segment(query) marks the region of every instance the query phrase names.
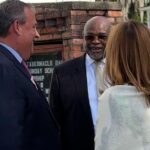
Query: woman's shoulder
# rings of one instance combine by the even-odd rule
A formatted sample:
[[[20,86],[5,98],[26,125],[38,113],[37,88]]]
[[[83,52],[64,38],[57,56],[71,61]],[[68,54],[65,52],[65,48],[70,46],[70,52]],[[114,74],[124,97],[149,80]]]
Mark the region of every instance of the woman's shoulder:
[[[118,95],[119,94],[132,93],[139,93],[136,88],[135,86],[128,85],[124,84],[126,85],[118,85],[112,86],[107,89],[106,89],[104,93],[113,93]]]
[[[110,87],[104,91],[104,94],[103,92],[102,97],[107,97],[105,96],[109,97],[108,96],[115,97],[118,96],[116,97],[120,97],[124,96],[122,97],[134,96],[135,97],[143,95],[143,93],[138,91],[137,90],[135,86],[128,85],[124,84],[126,85],[117,85]]]

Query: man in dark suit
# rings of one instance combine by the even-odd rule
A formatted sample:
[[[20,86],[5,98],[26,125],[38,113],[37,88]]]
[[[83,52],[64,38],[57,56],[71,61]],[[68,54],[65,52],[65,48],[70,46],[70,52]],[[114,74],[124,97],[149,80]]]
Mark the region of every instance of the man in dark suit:
[[[0,120],[0,150],[60,150],[59,132],[57,124],[53,116],[50,111],[49,106],[45,98],[39,88],[34,81],[31,76],[25,65],[24,60],[29,58],[33,48],[33,39],[36,37],[40,37],[36,29],[35,9],[30,5],[25,3],[18,0],[7,0],[0,4]]]
[[[103,69],[104,65],[103,54],[106,42],[107,37],[110,29],[110,23],[107,18],[98,16],[96,16],[87,21],[84,28],[84,41],[83,46],[86,52],[84,56],[68,61],[54,68],[51,84],[50,95],[50,104],[56,118],[59,123],[61,130],[61,137],[63,150],[94,150],[94,129],[96,121],[97,108],[98,104],[98,98],[96,86],[95,75],[94,68],[95,70],[94,61],[100,62],[100,68]]]

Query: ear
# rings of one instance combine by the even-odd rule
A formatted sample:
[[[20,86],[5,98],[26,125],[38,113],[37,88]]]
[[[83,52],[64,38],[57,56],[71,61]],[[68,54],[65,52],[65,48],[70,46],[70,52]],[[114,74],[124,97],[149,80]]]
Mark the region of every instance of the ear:
[[[22,27],[18,20],[15,20],[12,25],[12,27],[15,33],[19,35],[23,34],[22,33]]]

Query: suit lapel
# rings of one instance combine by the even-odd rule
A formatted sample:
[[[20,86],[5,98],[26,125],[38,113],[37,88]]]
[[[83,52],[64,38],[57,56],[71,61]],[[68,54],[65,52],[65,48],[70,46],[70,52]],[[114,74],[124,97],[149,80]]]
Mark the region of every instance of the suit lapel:
[[[4,47],[1,45],[0,46],[0,55],[3,55],[7,58],[21,71],[26,77],[30,79],[30,76],[26,69],[23,67],[22,66],[18,60]]]
[[[18,60],[4,47],[1,45],[0,46],[0,55],[2,55],[10,60],[18,69],[19,71],[20,69],[20,73],[21,71],[23,75],[24,73],[24,76],[30,80],[30,76],[28,72],[25,68],[25,67],[22,66],[22,64],[20,64]],[[48,111],[53,120],[57,127],[58,129],[59,127],[55,119],[54,118],[54,117],[50,110],[48,102],[47,102],[43,93],[40,89],[40,88],[37,84],[38,88],[38,91],[39,95],[41,98],[41,104],[45,106]]]
[[[74,78],[75,82],[76,90],[77,90],[77,94],[81,104],[82,105],[85,112],[88,116],[91,116],[90,118],[88,117],[90,122],[92,123],[92,118],[91,111],[89,101],[88,95],[87,80],[86,74],[85,59],[85,55],[81,57],[80,57],[77,62],[74,62],[77,64],[74,64],[75,68]]]
[[[0,45],[0,55],[4,55],[4,57],[8,58],[16,67],[17,69],[18,67],[18,71],[19,69],[21,73],[25,75],[25,77],[26,77],[30,80],[31,80],[30,77],[31,77],[29,73],[25,67],[21,64],[20,63],[6,48]],[[38,90],[39,88],[38,92],[39,92],[41,97],[44,98],[45,98],[43,94],[41,94],[42,92],[39,87],[38,85]]]

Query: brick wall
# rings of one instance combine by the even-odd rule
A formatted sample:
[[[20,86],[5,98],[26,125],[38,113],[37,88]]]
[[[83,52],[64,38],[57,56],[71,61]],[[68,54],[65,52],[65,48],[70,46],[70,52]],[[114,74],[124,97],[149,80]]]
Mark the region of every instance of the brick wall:
[[[40,38],[35,40],[35,44],[34,53],[43,53],[48,52],[61,51],[62,53],[62,60],[65,61],[65,60],[73,58],[78,57],[84,53],[82,47],[83,40],[82,38],[82,34],[84,25],[87,20],[94,16],[104,16],[108,17],[110,21],[114,24],[123,20],[120,3],[114,2],[63,2],[59,3],[49,3],[35,4],[35,5],[37,12],[37,16],[36,14],[38,24],[37,28],[40,34]]]

